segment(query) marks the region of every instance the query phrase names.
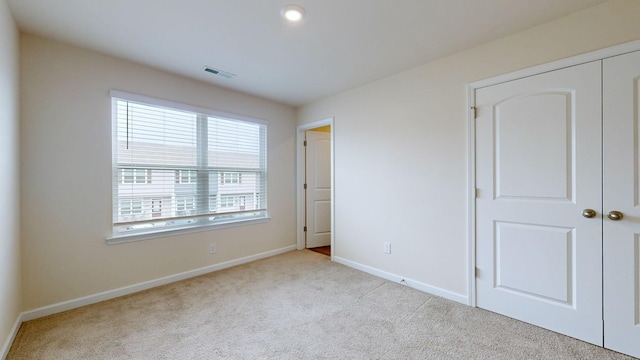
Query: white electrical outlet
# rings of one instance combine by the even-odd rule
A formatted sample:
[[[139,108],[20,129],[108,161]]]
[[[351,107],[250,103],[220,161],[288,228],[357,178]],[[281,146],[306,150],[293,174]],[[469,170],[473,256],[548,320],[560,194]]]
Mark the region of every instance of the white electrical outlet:
[[[217,244],[214,243],[210,244],[210,249],[209,247],[210,253],[211,254],[215,254],[217,250],[216,245]]]
[[[391,254],[391,246],[390,242],[384,242],[384,250],[383,248],[384,253],[389,254]]]

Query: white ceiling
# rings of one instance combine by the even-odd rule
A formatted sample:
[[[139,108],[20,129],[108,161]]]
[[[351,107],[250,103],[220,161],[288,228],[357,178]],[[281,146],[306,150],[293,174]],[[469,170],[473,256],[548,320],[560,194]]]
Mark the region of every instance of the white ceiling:
[[[607,0],[7,0],[12,13],[22,31],[69,43],[193,78],[296,106],[368,83],[440,58],[595,5]],[[293,26],[284,23],[279,10],[291,2],[305,7],[307,15],[303,23]],[[213,75],[201,70],[206,65],[238,75],[233,80]]]

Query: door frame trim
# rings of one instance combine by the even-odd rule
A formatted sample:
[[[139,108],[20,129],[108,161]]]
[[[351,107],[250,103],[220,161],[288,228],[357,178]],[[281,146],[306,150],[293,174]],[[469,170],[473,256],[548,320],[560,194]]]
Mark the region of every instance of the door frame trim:
[[[475,272],[476,266],[476,200],[476,174],[475,170],[476,158],[475,150],[476,146],[475,129],[475,91],[481,88],[561,69],[595,61],[599,61],[612,57],[640,50],[640,40],[634,41],[551,62],[470,83],[466,84],[467,98],[467,196],[468,201],[467,218],[468,222],[467,262],[468,305],[476,307],[476,276]]]
[[[305,248],[305,236],[304,232],[305,218],[305,195],[304,190],[305,168],[304,143],[305,137],[305,131],[320,127],[327,126],[331,126],[330,138],[331,136],[331,143],[330,147],[331,151],[330,157],[331,161],[330,167],[331,171],[330,177],[331,181],[331,245],[332,249],[331,254],[331,260],[334,259],[335,225],[335,220],[334,211],[335,207],[334,154],[334,118],[331,117],[326,119],[300,125],[297,126],[296,137],[296,159],[297,163],[296,176],[297,210],[296,234],[297,238],[297,249],[301,250]]]

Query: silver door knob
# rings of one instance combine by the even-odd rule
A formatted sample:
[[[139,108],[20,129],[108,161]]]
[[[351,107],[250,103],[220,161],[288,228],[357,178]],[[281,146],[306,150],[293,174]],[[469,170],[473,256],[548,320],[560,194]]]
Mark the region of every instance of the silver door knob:
[[[621,220],[623,218],[623,214],[621,212],[617,211],[610,211],[607,215],[607,216],[610,220],[617,221]]]
[[[596,216],[596,211],[592,209],[584,209],[582,212],[582,216],[586,218],[592,218]]]

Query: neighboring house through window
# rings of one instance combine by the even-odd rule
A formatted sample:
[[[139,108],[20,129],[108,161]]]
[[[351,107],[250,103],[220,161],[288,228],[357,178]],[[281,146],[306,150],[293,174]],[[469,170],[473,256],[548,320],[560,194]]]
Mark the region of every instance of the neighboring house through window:
[[[267,135],[267,122],[249,118],[152,98],[112,91],[113,117],[113,170],[114,174],[113,193],[113,239],[139,234],[200,226],[214,226],[219,224],[267,219],[266,147]]]

